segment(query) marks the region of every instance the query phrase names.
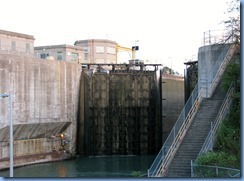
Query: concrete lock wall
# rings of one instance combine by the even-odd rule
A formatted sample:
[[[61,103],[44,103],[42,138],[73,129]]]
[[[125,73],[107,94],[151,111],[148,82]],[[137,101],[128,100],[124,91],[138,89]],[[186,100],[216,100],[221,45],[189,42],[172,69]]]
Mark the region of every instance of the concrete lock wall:
[[[178,117],[182,110],[184,106],[184,78],[182,77],[169,74],[162,74],[162,113],[163,119],[162,117],[163,127],[163,143],[166,139],[170,132],[178,118]]]
[[[230,46],[230,44],[213,44],[215,45],[204,46],[199,48],[198,55],[198,87],[199,91],[202,87],[203,89],[203,96],[208,97],[209,89],[211,83],[214,77],[212,70],[215,66],[215,65],[218,60],[219,57],[220,59],[219,63],[218,61],[219,66],[222,61],[223,61],[226,54]],[[223,54],[220,53],[224,52],[223,53]]]
[[[61,146],[60,137],[60,133],[65,133],[66,142],[69,146],[68,150],[73,154],[75,154],[76,144],[76,126],[78,109],[78,105],[81,69],[80,65],[76,63],[61,62],[53,60],[44,60],[18,54],[6,54],[0,53],[0,93],[12,93],[12,105],[14,139],[14,151],[16,156],[20,156],[33,154],[50,152],[54,149],[58,150]],[[9,102],[8,98],[0,99],[0,159],[4,159],[9,156],[9,117],[10,115]],[[25,142],[26,147],[27,149],[34,139],[38,139],[43,141],[36,142],[37,147],[33,150],[23,151],[23,146],[17,146],[25,144],[19,142]]]

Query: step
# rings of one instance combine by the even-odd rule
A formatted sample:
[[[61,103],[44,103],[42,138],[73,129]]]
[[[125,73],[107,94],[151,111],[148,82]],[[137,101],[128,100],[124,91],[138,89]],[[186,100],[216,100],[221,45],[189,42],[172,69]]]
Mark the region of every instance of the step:
[[[222,92],[219,85],[218,85],[212,97],[213,98],[203,98],[202,102],[200,105],[199,109],[194,118],[190,127],[182,141],[171,163],[167,172],[166,177],[191,177],[191,171],[190,164],[191,166],[191,161],[196,159],[208,135],[211,128],[211,122],[214,122],[216,118],[221,105],[225,97],[226,93]]]

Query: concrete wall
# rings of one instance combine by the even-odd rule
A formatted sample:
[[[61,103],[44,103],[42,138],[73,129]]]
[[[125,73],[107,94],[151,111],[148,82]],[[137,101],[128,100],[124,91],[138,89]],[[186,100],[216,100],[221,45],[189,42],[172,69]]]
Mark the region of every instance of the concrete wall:
[[[211,83],[214,78],[214,74],[218,69],[220,65],[221,62],[223,61],[226,54],[230,46],[230,44],[213,44],[215,45],[204,46],[199,48],[198,55],[198,85],[199,91],[202,87],[203,89],[203,96],[208,97],[209,92],[209,88]]]
[[[78,109],[79,90],[80,82],[81,68],[79,64],[75,63],[62,62],[53,60],[42,60],[31,57],[20,55],[0,54],[0,93],[7,93],[11,92],[13,96],[13,111],[14,135],[15,145],[19,140],[45,139],[40,149],[44,147],[49,149],[45,151],[52,151],[55,138],[60,140],[59,133],[66,133],[67,143],[68,141],[70,146],[69,149],[73,155],[75,154],[76,142],[76,125]],[[0,99],[0,160],[9,155],[9,145],[3,144],[9,140],[9,102],[8,98]],[[26,152],[20,151],[17,146],[14,152],[26,154]],[[59,144],[55,146],[55,150],[60,148],[61,144],[59,140]],[[36,150],[31,153],[35,154]]]
[[[162,111],[163,119],[162,117],[163,123],[163,143],[167,138],[167,137],[174,125],[176,121],[184,106],[184,78],[182,77],[169,74],[162,74]]]

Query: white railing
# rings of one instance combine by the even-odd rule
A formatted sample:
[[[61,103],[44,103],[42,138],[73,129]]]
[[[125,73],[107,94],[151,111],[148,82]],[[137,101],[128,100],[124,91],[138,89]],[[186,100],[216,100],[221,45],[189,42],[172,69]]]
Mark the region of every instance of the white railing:
[[[232,83],[227,93],[223,103],[222,104],[217,116],[214,122],[212,123],[211,124],[211,128],[207,137],[199,153],[199,155],[203,154],[204,153],[208,152],[208,151],[213,149],[214,141],[215,143],[216,133],[219,125],[229,112],[231,104],[232,104],[232,97],[234,92],[234,88],[233,83]]]
[[[208,95],[211,97],[215,90],[225,70],[227,66],[231,60],[232,56],[233,56],[237,49],[237,45],[235,44],[231,44],[226,54],[226,48],[224,48],[224,49],[220,55],[218,59],[213,67],[212,71],[211,72],[213,78],[211,83],[208,89],[210,91]]]
[[[196,113],[203,98],[202,93],[202,88],[198,91],[197,84],[188,100],[185,105],[182,111],[175,124],[163,145],[163,146],[159,152],[151,166],[148,170],[148,177],[157,177],[164,176],[168,167],[172,160],[180,144],[189,128],[194,117]],[[223,62],[217,66],[218,62],[217,61],[211,72],[214,72],[217,67],[218,67],[218,69],[210,86],[210,96],[212,96],[228,63],[233,55],[236,49],[236,45],[232,44],[234,45],[231,45],[228,51],[224,57],[223,56],[222,52],[219,57]],[[214,75],[214,73],[211,74]]]
[[[231,178],[240,177],[240,170],[238,169],[223,167],[218,166],[216,165],[212,166],[208,165],[199,165],[191,161],[192,174],[191,177],[200,178],[198,177],[209,178],[217,178],[215,177],[222,178]]]
[[[220,30],[213,30],[205,31],[203,34],[203,46],[211,45],[216,44],[220,44],[233,43],[234,39],[233,32],[232,30],[224,29]]]
[[[163,145],[156,158],[151,166],[148,171],[148,176],[151,177],[162,176],[164,173],[164,171],[170,162],[172,157],[175,153],[177,149],[176,149],[180,144],[184,136],[190,125],[190,124],[198,109],[198,107],[202,100],[201,92],[198,91],[198,85],[196,85],[191,95],[185,105],[182,111],[175,124]]]

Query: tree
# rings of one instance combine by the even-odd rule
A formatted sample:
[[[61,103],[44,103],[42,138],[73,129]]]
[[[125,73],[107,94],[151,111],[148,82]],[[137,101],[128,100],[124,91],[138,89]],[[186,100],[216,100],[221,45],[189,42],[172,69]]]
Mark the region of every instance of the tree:
[[[228,18],[227,20],[223,21],[228,31],[227,38],[226,37],[226,42],[230,40],[232,40],[237,43],[239,44],[240,42],[240,0],[230,0],[232,1],[228,2],[228,8],[226,13],[227,13],[229,17]]]
[[[225,73],[222,78],[222,88],[227,90],[232,82],[234,82],[235,88],[235,93],[233,97],[233,103],[230,110],[229,114],[223,121],[220,125],[217,132],[217,138],[216,142],[214,146],[214,151],[202,155],[197,158],[196,163],[200,165],[216,165],[227,167],[240,168],[241,154],[241,148],[240,144],[241,140],[240,119],[240,54],[238,53],[233,57],[233,63],[228,65]],[[230,0],[229,5],[227,12],[229,16],[227,20],[223,21],[229,30],[228,35],[226,42],[233,39],[235,43],[240,44],[240,0]],[[203,176],[213,176],[209,175],[208,171],[202,170],[198,170],[199,174],[203,172]]]
[[[162,72],[168,74],[175,74],[174,70],[166,66],[164,68],[163,66]]]

